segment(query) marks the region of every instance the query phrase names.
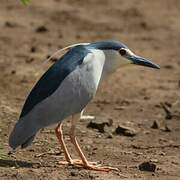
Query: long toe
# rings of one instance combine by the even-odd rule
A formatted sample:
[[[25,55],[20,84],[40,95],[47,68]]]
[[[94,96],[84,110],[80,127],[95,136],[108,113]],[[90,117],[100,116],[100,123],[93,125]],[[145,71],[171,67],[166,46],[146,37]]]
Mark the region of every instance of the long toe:
[[[62,165],[74,165],[83,166],[83,164],[82,160],[76,159],[71,160],[70,162],[66,161],[59,161],[59,164]]]
[[[85,165],[84,168],[91,170],[97,171],[108,172],[113,170],[118,171],[118,168],[111,167],[105,166],[94,165],[88,164],[89,165]]]
[[[81,162],[83,161],[79,159],[75,159],[71,160],[71,162],[65,161],[59,161],[58,164],[63,165],[73,165],[79,167],[85,167],[87,166],[83,164],[85,163]],[[96,166],[97,167],[101,165],[101,164],[98,163],[100,162],[90,162],[92,161],[88,162],[88,165],[92,166]]]
[[[77,159],[73,159],[72,162],[74,165],[80,165],[84,166],[84,162],[83,164],[82,160]],[[93,165],[99,165],[101,163],[97,162],[94,162],[88,161],[88,164]]]
[[[71,163],[72,162],[64,161],[59,161],[58,164],[63,165],[70,165]]]

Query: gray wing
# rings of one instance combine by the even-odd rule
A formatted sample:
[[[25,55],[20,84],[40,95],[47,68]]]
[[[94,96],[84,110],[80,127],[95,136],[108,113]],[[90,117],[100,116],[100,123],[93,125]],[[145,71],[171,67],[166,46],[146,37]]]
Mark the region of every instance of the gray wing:
[[[21,113],[20,118],[24,116],[29,112],[40,102],[52,94],[60,85],[65,78],[73,71],[74,71],[77,66],[81,64],[84,58],[89,52],[90,51],[83,46],[78,46],[74,48],[73,48],[69,51],[54,64],[49,68],[36,84],[31,91],[29,95],[26,100]]]
[[[36,105],[40,104],[40,102],[44,101],[55,92],[57,88],[61,85],[64,79],[80,65],[82,64],[84,57],[90,52],[83,46],[77,46],[66,53],[61,59],[51,66],[35,85],[26,100],[19,119],[10,135],[9,140],[9,145],[14,149],[15,149],[19,146],[23,147],[24,148],[31,144],[39,128],[38,122],[36,122],[36,118],[30,117],[28,117],[29,113]]]

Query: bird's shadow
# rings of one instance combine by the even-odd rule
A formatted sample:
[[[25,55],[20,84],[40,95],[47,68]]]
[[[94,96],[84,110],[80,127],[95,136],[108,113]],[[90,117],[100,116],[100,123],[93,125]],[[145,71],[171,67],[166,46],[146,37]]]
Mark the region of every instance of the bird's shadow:
[[[25,168],[32,168],[34,164],[29,162],[16,160],[12,160],[6,159],[8,160],[4,159],[0,159],[0,167],[9,167],[7,168],[12,167],[20,168],[18,167]]]

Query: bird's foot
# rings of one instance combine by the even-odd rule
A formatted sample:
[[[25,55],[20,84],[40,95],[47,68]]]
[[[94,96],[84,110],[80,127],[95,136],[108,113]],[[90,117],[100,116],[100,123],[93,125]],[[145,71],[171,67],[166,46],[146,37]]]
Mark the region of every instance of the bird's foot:
[[[73,161],[72,159],[72,164],[75,165],[79,165],[84,166],[84,163],[81,161],[83,160],[75,159]],[[88,162],[90,165],[98,165],[100,163],[96,162],[90,162],[92,161]]]
[[[82,160],[75,159],[73,160],[69,161],[71,162],[65,161],[60,161],[59,164],[64,165],[72,165],[78,167],[82,167],[89,170],[100,171],[104,172],[108,172],[113,170],[118,171],[118,168],[111,167],[107,166],[100,166],[102,165],[97,162],[89,162],[86,164],[83,163]]]
[[[82,166],[85,168],[91,170],[97,171],[108,172],[114,170],[114,171],[118,171],[118,168],[111,167],[107,166],[93,165],[88,163],[89,164]]]
[[[83,120],[94,120],[95,118],[95,116],[87,115],[81,115],[80,119]]]
[[[83,160],[76,159],[72,159],[74,160],[66,161],[59,161],[59,164],[62,165],[71,165],[84,166],[83,162],[81,161]],[[100,163],[96,162],[87,162],[91,165],[97,165]]]

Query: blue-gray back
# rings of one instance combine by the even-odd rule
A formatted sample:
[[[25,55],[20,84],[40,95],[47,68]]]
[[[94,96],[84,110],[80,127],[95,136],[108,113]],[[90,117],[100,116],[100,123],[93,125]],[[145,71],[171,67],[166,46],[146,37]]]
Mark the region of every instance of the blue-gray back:
[[[49,96],[59,87],[61,83],[66,77],[69,74],[76,69],[76,67],[82,63],[84,58],[89,52],[90,51],[84,47],[86,46],[76,46],[70,50],[48,69],[36,84],[31,91],[26,100],[21,113],[20,117],[24,116],[33,109],[35,105],[36,105]]]

